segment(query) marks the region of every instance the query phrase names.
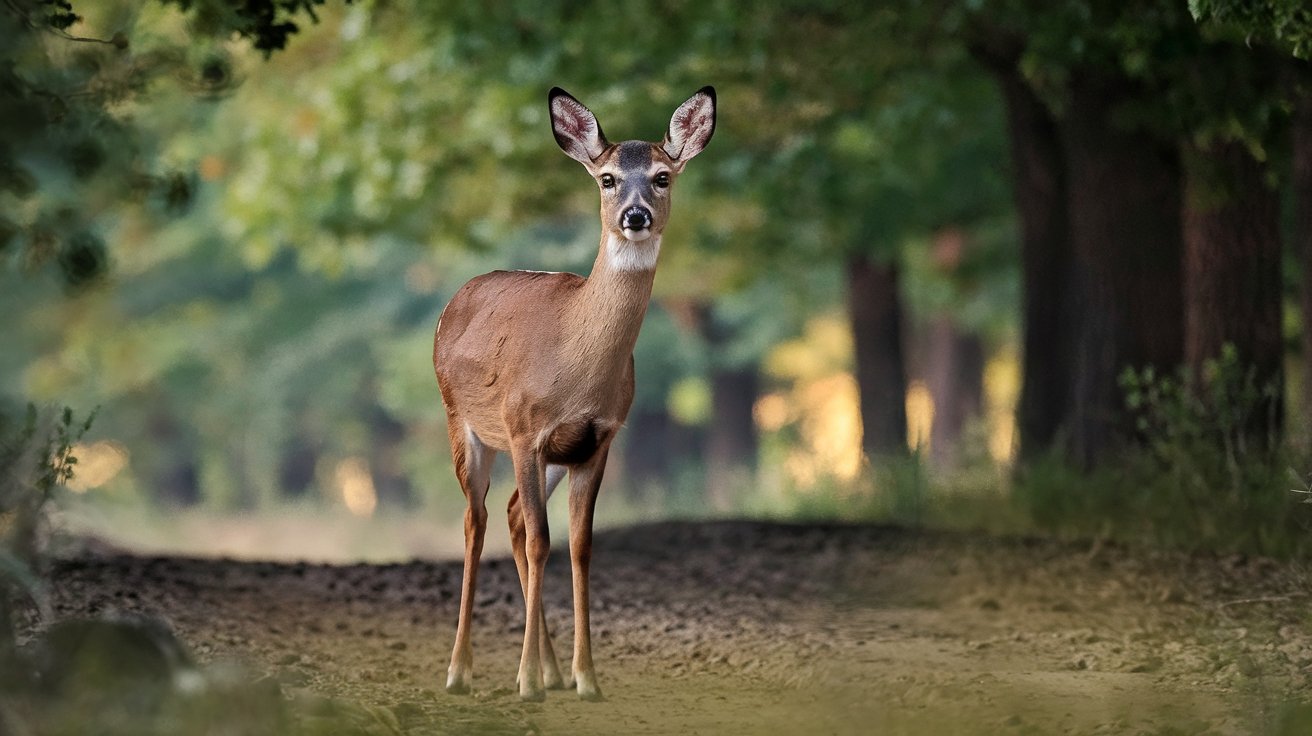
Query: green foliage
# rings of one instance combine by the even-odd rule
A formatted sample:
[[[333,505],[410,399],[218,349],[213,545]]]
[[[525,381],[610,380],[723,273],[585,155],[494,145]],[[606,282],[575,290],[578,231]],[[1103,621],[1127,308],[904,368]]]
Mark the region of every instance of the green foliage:
[[[162,80],[178,80],[189,96],[220,94],[233,83],[220,54],[206,45],[188,46],[165,25],[149,23],[147,31],[138,33],[142,12],[119,2],[94,5],[78,14],[69,3],[38,0],[7,0],[0,8],[0,96],[0,268],[34,274],[51,265],[57,266],[67,287],[77,291],[102,279],[111,261],[106,242],[125,211],[138,211],[145,217],[167,217],[185,210],[195,187],[188,174],[161,163],[150,124],[135,119],[136,103],[150,92],[159,93]]]
[[[1064,533],[1139,542],[1148,541],[1175,547],[1283,555],[1305,554],[1311,551],[1312,509],[1288,492],[1287,468],[1300,464],[1274,439],[1274,417],[1263,415],[1261,407],[1273,407],[1274,387],[1257,385],[1254,370],[1242,363],[1235,350],[1227,348],[1220,357],[1207,363],[1199,381],[1183,373],[1163,376],[1151,370],[1126,370],[1120,382],[1141,443],[1127,446],[1115,461],[1086,474],[1071,469],[1059,454],[1038,459],[1024,468],[1013,493],[1040,527]],[[1273,433],[1264,439],[1256,427]]]
[[[1276,44],[1302,60],[1312,57],[1312,9],[1302,0],[1189,0],[1188,6],[1191,14],[1200,24],[1238,31],[1246,37]]]
[[[176,5],[182,12],[190,14],[193,29],[199,34],[222,37],[232,34],[250,41],[253,48],[263,53],[266,58],[274,51],[285,49],[290,36],[301,30],[296,20],[303,14],[313,22],[318,22],[316,7],[322,6],[325,0],[159,0],[166,5]]]
[[[1255,458],[1260,458],[1279,445],[1279,408],[1282,398],[1280,385],[1258,385],[1256,367],[1244,365],[1234,345],[1226,344],[1219,357],[1205,361],[1201,376],[1194,377],[1182,372],[1176,376],[1159,376],[1150,367],[1139,372],[1128,368],[1120,377],[1126,405],[1135,418],[1136,429],[1164,464],[1171,465],[1183,460],[1171,454],[1187,447],[1202,450],[1209,446],[1223,450],[1226,463],[1235,473],[1241,464]],[[1240,493],[1232,484],[1231,492]]]
[[[38,575],[42,525],[45,520],[47,507],[58,490],[73,477],[78,460],[72,448],[89,429],[96,415],[94,410],[83,421],[77,422],[71,409],[66,408],[56,416],[29,404],[23,420],[16,421],[0,413],[0,658],[13,643],[13,622],[11,606],[17,592],[22,592],[39,605],[43,605],[42,584]]]

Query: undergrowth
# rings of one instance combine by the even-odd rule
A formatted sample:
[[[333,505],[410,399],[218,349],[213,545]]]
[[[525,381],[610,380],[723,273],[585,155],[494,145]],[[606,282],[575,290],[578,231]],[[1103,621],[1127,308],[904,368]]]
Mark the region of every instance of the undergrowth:
[[[1312,554],[1312,505],[1305,503],[1312,489],[1306,475],[1307,462],[1279,440],[1279,386],[1258,384],[1253,368],[1245,366],[1230,346],[1219,357],[1207,363],[1199,377],[1183,372],[1167,376],[1149,369],[1125,371],[1120,380],[1136,436],[1111,459],[1090,472],[1077,471],[1056,452],[1029,462],[1018,475],[1013,495],[1039,529],[1074,536],[1104,538],[1183,549],[1252,553],[1286,557]],[[1291,473],[1298,488],[1291,489]]]

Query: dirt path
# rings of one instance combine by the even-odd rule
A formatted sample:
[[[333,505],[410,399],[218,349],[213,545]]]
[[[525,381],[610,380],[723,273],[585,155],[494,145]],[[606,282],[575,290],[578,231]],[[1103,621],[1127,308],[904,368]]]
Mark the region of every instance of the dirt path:
[[[1224,734],[1273,733],[1312,726],[1307,706],[1290,706],[1312,685],[1312,586],[1303,568],[1261,560],[1191,557],[871,527],[722,523],[653,525],[599,534],[594,555],[594,647],[605,703],[583,703],[567,692],[551,692],[545,704],[521,704],[512,691],[521,643],[522,607],[512,562],[486,559],[476,608],[474,696],[450,697],[440,690],[454,632],[460,577],[459,562],[331,566],[127,557],[87,558],[60,563],[53,574],[59,616],[116,611],[145,611],[168,620],[204,661],[239,660],[273,675],[289,693],[302,690],[369,703],[390,727],[405,733],[968,733]],[[558,552],[549,563],[546,591],[549,624],[566,667],[571,639],[568,558]]]

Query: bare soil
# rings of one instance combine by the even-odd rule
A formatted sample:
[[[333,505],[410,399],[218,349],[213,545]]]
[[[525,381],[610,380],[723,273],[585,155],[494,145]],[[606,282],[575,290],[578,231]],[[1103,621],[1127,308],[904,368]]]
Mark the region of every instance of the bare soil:
[[[890,527],[713,522],[657,524],[598,533],[593,560],[594,652],[605,703],[580,702],[571,691],[552,691],[544,704],[519,703],[514,688],[524,618],[514,564],[508,559],[484,559],[474,630],[475,690],[473,696],[448,696],[441,688],[454,634],[462,567],[457,561],[337,566],[95,554],[58,563],[52,573],[57,617],[137,611],[166,619],[204,662],[239,661],[274,678],[288,695],[307,692],[362,703],[381,733],[938,734],[1216,734],[1295,733],[1312,723],[1304,698],[1312,681],[1311,577],[1304,566],[1244,557],[1195,556],[956,533],[914,532]],[[544,599],[557,650],[567,668],[572,637],[568,555],[559,550],[550,560]]]

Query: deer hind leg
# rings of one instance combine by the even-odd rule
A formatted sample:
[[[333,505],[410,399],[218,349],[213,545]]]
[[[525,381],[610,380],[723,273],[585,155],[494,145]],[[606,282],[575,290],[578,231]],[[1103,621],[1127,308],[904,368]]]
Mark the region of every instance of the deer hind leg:
[[[520,500],[520,509],[525,528],[526,582],[524,587],[525,605],[525,635],[517,679],[521,701],[541,701],[545,699],[540,643],[543,632],[543,618],[541,600],[542,583],[550,544],[546,513],[545,478],[546,463],[536,448],[528,443],[512,444],[512,455]]]
[[[470,692],[472,669],[471,623],[478,568],[483,546],[487,517],[485,501],[490,479],[490,470],[495,451],[485,446],[463,422],[451,417],[448,423],[455,473],[468,502],[464,523],[465,547],[463,579],[456,638],[448,673],[446,691],[453,694],[464,694]]]
[[[513,554],[521,585],[521,589],[527,600],[528,570],[528,562],[525,546],[526,534],[523,514],[521,509],[518,488],[510,498],[507,513]],[[545,606],[542,606],[543,613],[540,625],[539,650],[544,686],[548,689],[562,689],[573,686],[564,680],[545,620]],[[544,497],[548,499],[567,471],[564,466],[556,465],[547,465]]]
[[[575,632],[573,670],[578,696],[583,700],[598,701],[603,699],[597,684],[591,650],[589,607],[589,571],[591,555],[595,503],[603,476],[609,448],[604,445],[586,465],[575,467],[570,474],[569,498],[570,550],[571,554]]]

